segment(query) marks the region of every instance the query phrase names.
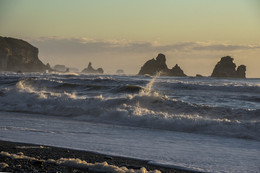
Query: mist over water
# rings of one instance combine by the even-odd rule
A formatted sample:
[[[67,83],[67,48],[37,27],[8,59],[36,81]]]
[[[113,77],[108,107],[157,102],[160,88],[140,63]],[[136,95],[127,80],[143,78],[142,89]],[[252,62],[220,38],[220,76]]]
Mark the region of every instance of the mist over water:
[[[228,79],[198,78],[186,77],[182,78],[164,77],[125,76],[109,75],[103,75],[63,74],[56,73],[54,74],[25,74],[1,73],[0,78],[0,111],[14,112],[33,113],[69,118],[79,120],[99,122],[113,124],[119,124],[129,126],[136,126],[182,132],[205,134],[237,138],[260,140],[260,79]]]

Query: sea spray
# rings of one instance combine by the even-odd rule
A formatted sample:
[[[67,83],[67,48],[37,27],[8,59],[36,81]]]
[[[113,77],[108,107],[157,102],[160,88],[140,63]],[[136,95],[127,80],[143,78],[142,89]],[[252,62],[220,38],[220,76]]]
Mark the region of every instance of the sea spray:
[[[157,72],[155,76],[153,76],[153,77],[150,81],[145,87],[146,88],[142,88],[144,89],[140,91],[140,94],[143,95],[150,95],[151,94],[153,85],[156,79],[160,76],[161,72]]]

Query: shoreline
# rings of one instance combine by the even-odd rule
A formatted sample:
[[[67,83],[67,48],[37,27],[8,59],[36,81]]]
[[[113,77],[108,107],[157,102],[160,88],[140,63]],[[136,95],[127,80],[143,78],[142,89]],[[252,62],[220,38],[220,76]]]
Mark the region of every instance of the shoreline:
[[[108,155],[89,151],[85,151],[65,148],[42,145],[33,144],[17,142],[12,142],[0,140],[0,171],[11,172],[24,172],[69,172],[94,172],[92,173],[101,172],[120,172],[121,168],[129,171],[131,169],[137,172],[146,170],[149,171],[154,172],[158,171],[172,173],[187,173],[198,172],[198,171],[182,168],[171,166],[163,165],[152,163],[148,160],[144,160],[124,157]],[[61,158],[67,158],[62,160]]]

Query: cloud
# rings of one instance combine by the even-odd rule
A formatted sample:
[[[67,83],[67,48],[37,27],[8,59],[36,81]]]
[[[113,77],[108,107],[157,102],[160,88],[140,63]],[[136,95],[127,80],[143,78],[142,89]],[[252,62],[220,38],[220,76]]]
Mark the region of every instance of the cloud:
[[[27,38],[22,38],[38,48],[39,48],[39,57],[45,63],[49,63],[53,66],[56,64],[63,64],[69,67],[75,67],[82,69],[86,67],[90,61],[92,62],[94,67],[102,67],[107,72],[115,72],[116,69],[124,69],[126,73],[136,74],[144,63],[148,60],[156,57],[158,53],[164,53],[167,57],[167,65],[172,68],[177,62],[188,75],[194,75],[198,73],[203,75],[207,75],[211,73],[214,66],[219,60],[222,57],[228,55],[234,57],[237,64],[245,64],[248,68],[248,76],[253,77],[259,77],[259,67],[258,67],[260,48],[260,43],[250,44],[239,44],[215,42],[179,42],[167,44],[157,41],[152,42],[124,40],[102,40],[87,38],[73,38],[51,37],[42,37],[37,39]]]
[[[193,50],[201,50],[218,51],[232,51],[245,50],[260,49],[260,45],[259,44],[247,45],[240,45],[224,44],[212,44],[214,45],[202,46],[197,46],[193,47]]]
[[[98,40],[87,38],[72,38],[50,37],[41,37],[37,39],[31,39],[30,42],[36,45],[42,50],[50,52],[50,51],[55,52],[59,51],[63,51],[63,53],[73,54],[94,53],[105,53],[103,52],[110,53],[112,52],[117,53],[135,53],[156,52],[160,52],[164,53],[171,52],[180,52],[203,51],[240,51],[258,49],[260,50],[260,44],[231,44],[211,42],[184,42],[169,44],[161,44],[157,42],[139,42],[124,40]]]

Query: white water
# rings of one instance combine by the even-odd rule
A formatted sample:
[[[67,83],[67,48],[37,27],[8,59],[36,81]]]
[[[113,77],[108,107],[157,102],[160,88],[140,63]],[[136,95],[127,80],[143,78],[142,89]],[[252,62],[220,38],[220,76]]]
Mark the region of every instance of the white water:
[[[223,80],[213,79],[173,78],[146,78],[137,76],[92,76],[78,75],[36,74],[25,74],[17,75],[3,74],[0,78],[0,111],[7,112],[15,112],[68,117],[77,118],[83,121],[92,121],[112,124],[142,127],[183,132],[215,135],[220,136],[260,140],[260,107],[259,80]]]
[[[259,141],[220,137],[160,130],[106,124],[86,122],[64,118],[55,117],[30,114],[12,113],[2,112],[0,115],[0,139],[3,140],[40,144],[91,151],[114,155],[130,157],[148,160],[151,160],[151,163],[163,164],[187,168],[200,171],[211,172],[260,172],[260,149],[260,143]]]
[[[225,79],[203,78],[173,78],[161,77],[155,78],[136,76],[111,76],[107,75],[101,76],[76,74],[24,74],[2,73],[0,77],[0,140],[4,140],[58,146],[136,158],[150,160],[151,163],[161,164],[208,172],[260,172],[260,115],[260,79]]]

